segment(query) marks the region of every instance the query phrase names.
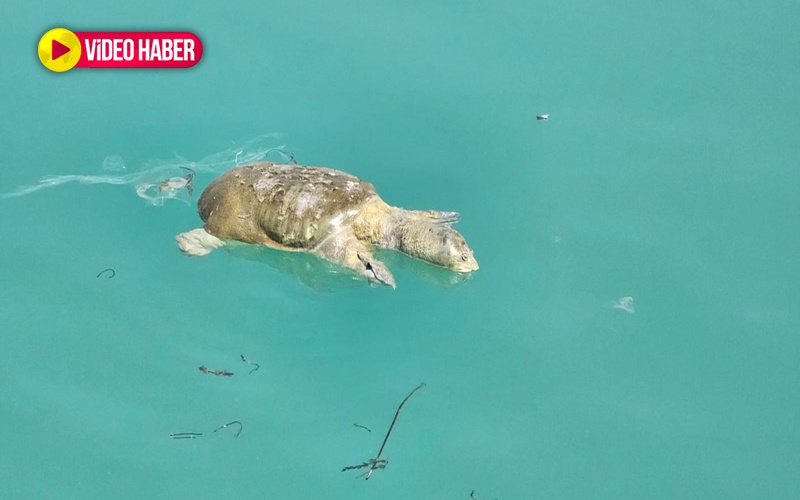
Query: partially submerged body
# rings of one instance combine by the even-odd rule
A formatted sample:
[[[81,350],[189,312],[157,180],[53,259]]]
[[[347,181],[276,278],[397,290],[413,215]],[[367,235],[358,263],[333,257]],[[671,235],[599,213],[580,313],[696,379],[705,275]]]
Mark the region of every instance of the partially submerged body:
[[[459,219],[455,212],[412,211],[390,206],[380,198],[371,184],[344,172],[325,168],[260,162],[235,168],[218,177],[205,189],[198,202],[198,213],[205,224],[204,228],[177,235],[180,249],[190,255],[204,255],[225,244],[223,240],[233,240],[289,251],[305,251],[353,270],[369,279],[394,287],[394,278],[385,265],[373,256],[374,247],[396,250],[415,258],[458,272],[466,273],[479,269],[473,253],[460,234],[450,226]]]

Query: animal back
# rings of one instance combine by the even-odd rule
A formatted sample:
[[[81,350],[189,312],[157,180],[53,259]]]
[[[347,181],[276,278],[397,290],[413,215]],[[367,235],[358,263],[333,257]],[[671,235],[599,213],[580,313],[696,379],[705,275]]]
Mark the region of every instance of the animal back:
[[[219,237],[259,244],[273,243],[292,249],[310,249],[357,214],[364,205],[377,195],[372,185],[344,172],[327,168],[277,164],[262,162],[232,169],[213,181],[202,194],[198,203],[198,211],[208,231]]]

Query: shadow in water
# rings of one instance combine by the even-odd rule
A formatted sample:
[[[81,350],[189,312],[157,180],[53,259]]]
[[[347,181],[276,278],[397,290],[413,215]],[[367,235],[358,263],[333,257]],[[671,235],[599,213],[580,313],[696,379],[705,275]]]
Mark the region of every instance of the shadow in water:
[[[283,273],[291,275],[313,290],[321,292],[332,292],[337,290],[348,289],[369,285],[367,280],[346,269],[304,252],[288,252],[236,242],[227,242],[225,249],[233,257],[267,265]],[[383,261],[392,271],[396,278],[400,275],[410,278],[420,278],[427,282],[443,288],[449,288],[461,285],[470,279],[471,274],[457,273],[416,260],[399,253],[390,251],[378,251],[375,256]]]
[[[406,276],[411,279],[421,279],[426,282],[442,288],[452,288],[460,286],[464,284],[471,279],[473,273],[459,273],[440,267],[409,257],[404,254],[397,252],[385,250],[376,251],[376,257],[385,263],[387,267],[391,270],[397,279],[398,275],[402,276]]]

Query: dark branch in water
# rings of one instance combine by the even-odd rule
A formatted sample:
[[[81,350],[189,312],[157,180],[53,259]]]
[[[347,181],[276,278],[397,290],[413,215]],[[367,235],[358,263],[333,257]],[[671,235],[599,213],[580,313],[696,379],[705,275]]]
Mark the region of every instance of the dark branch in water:
[[[348,466],[343,468],[342,472],[355,469],[360,469],[365,467],[369,467],[369,470],[365,473],[366,477],[365,480],[369,479],[373,471],[380,469],[384,469],[388,463],[387,459],[381,460],[380,458],[402,408],[408,399],[418,390],[425,386],[425,383],[421,383],[408,394],[404,400],[400,403],[385,437],[376,457],[356,466]]]
[[[216,432],[227,427],[227,426],[235,424],[239,426],[239,430],[235,433],[234,437],[238,437],[241,433],[243,429],[243,425],[238,421],[232,421],[221,426],[214,430],[214,432]]]
[[[368,431],[369,432],[371,432],[371,430],[365,426],[357,423],[354,423],[353,426],[355,427],[364,429]]]
[[[244,363],[250,364],[255,366],[255,368],[251,369],[249,373],[250,374],[254,371],[258,370],[260,367],[258,364],[248,360],[243,356],[245,355],[240,355],[241,359]]]
[[[112,269],[110,268],[102,270],[99,274],[98,272],[97,278],[99,278],[102,274],[106,272],[110,272],[112,274],[107,278],[109,279],[113,278],[115,275],[115,271]]]
[[[372,471],[380,469],[385,469],[387,464],[388,464],[388,460],[384,459],[378,460],[374,459],[370,459],[370,460],[361,464],[353,466],[344,467],[341,471],[345,471],[359,469],[366,467],[370,467],[369,471],[366,472],[356,477],[358,478],[362,477],[366,475],[371,475]]]
[[[359,469],[370,466],[374,463],[374,460],[370,460],[370,461],[362,463],[362,464],[351,466],[347,466],[342,469],[343,472],[346,471]]]
[[[218,376],[230,376],[235,375],[231,372],[229,372],[225,370],[211,370],[204,366],[200,366],[199,369],[202,372],[206,374],[210,374]]]

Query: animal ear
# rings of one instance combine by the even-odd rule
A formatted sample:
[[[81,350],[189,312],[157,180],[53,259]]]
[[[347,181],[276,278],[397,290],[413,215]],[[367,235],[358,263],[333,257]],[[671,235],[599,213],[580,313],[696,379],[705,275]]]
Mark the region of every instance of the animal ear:
[[[425,213],[434,223],[441,224],[452,224],[458,222],[460,218],[460,214],[456,212],[450,212],[430,210]]]

